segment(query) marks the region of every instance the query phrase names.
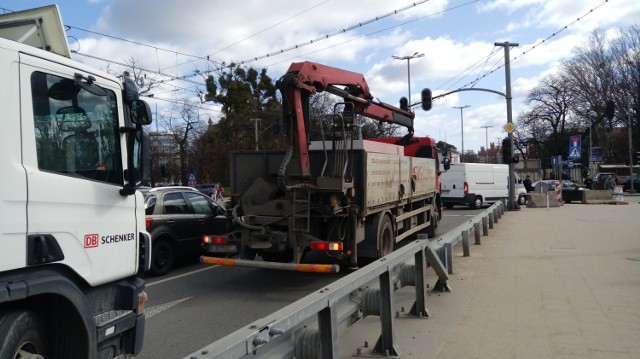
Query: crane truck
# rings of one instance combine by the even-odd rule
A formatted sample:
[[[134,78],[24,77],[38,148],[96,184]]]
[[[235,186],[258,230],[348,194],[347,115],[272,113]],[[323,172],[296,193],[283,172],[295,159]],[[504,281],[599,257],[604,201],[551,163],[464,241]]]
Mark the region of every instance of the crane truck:
[[[282,96],[283,126],[288,142],[287,148],[279,151],[239,151],[231,154],[231,186],[234,193],[232,215],[235,230],[224,236],[204,236],[203,245],[208,255],[200,258],[202,262],[223,265],[240,265],[304,271],[336,272],[341,264],[353,268],[392,252],[396,243],[420,232],[435,235],[442,211],[439,187],[439,145],[429,137],[413,137],[414,114],[403,97],[400,108],[374,100],[363,74],[311,62],[292,63],[285,75],[276,82]],[[342,99],[327,117],[330,127],[320,141],[309,141],[309,97],[320,92],[327,92]],[[406,127],[409,133],[403,137],[360,139],[358,115]],[[314,264],[305,259],[311,252],[323,252],[334,259],[335,264]]]
[[[126,76],[116,77],[71,59],[58,7],[54,5],[40,8],[0,15],[0,103],[3,129],[0,133],[0,214],[0,358],[90,359],[101,358],[129,358],[141,351],[145,324],[144,305],[147,299],[144,280],[137,274],[149,269],[151,242],[145,227],[143,195],[137,190],[145,173],[143,125],[152,123],[149,105],[140,99],[134,81]]]

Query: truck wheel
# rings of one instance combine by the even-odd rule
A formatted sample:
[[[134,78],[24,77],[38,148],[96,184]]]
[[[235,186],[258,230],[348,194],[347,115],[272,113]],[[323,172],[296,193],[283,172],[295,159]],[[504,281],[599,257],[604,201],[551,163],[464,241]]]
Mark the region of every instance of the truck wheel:
[[[31,358],[47,358],[47,350],[46,335],[44,325],[35,312],[31,311],[10,311],[0,315],[0,337],[3,338],[3,343],[0,349],[0,358],[4,359]]]
[[[152,247],[151,265],[150,274],[157,276],[165,275],[169,270],[172,266],[175,258],[175,256],[173,248],[169,242],[162,239],[160,239],[153,242]]]
[[[381,258],[388,254],[393,253],[394,242],[393,227],[389,216],[384,215],[379,226],[378,238],[379,250],[379,257]]]
[[[481,207],[483,202],[481,196],[476,196],[474,200],[471,204],[470,206],[472,209],[476,209]]]

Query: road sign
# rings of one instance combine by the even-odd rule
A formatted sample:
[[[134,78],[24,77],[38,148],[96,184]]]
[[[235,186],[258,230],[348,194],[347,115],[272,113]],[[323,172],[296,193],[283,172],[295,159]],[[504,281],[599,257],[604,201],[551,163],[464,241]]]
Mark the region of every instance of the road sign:
[[[196,174],[194,173],[189,173],[188,176],[188,180],[191,181],[195,181],[196,179]]]
[[[568,158],[571,159],[577,159],[581,158],[581,138],[580,134],[575,136],[570,136],[570,140],[569,153]]]
[[[506,132],[511,133],[516,129],[516,128],[515,124],[511,123],[507,123],[503,128]]]
[[[557,166],[558,164],[558,158],[556,156],[552,156],[551,159],[552,166]]]

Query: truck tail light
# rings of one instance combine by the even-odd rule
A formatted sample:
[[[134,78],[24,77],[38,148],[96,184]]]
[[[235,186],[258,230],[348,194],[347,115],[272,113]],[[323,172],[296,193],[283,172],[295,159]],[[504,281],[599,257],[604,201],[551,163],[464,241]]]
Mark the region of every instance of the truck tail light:
[[[145,224],[147,231],[151,227],[153,223],[153,220],[154,219],[146,217],[148,218],[145,218]]]
[[[223,236],[215,235],[204,235],[202,240],[202,244],[210,244],[219,245],[228,244],[228,238]]]
[[[467,195],[468,193],[468,191],[469,187],[467,182],[464,182],[464,194]]]
[[[331,242],[319,241],[315,241],[310,243],[310,246],[311,250],[324,251],[339,251],[343,249],[343,243],[341,242]]]

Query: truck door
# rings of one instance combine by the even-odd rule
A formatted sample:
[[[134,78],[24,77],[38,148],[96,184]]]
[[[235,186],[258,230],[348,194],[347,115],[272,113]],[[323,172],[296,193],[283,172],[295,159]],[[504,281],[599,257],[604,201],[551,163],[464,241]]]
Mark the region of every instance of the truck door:
[[[56,58],[56,63],[21,53],[20,58],[20,88],[22,163],[27,175],[27,235],[48,239],[60,246],[63,257],[51,261],[64,264],[73,269],[93,286],[136,273],[137,268],[138,228],[143,228],[144,218],[136,218],[136,201],[142,206],[142,195],[123,196],[118,193],[123,185],[123,170],[126,165],[124,135],[117,130],[124,125],[122,109],[121,90],[118,83],[87,70],[64,66],[64,58]],[[87,78],[92,75],[104,93],[88,90],[73,78],[77,72]]]

